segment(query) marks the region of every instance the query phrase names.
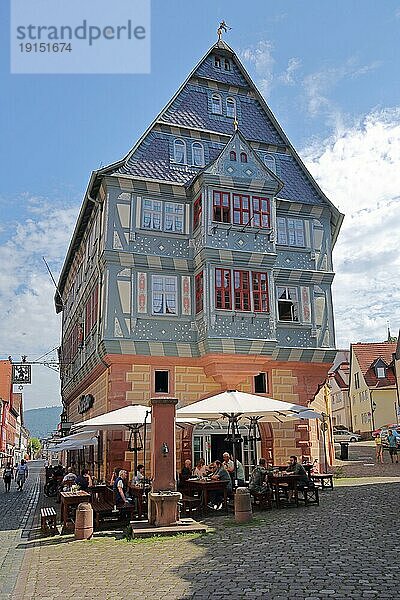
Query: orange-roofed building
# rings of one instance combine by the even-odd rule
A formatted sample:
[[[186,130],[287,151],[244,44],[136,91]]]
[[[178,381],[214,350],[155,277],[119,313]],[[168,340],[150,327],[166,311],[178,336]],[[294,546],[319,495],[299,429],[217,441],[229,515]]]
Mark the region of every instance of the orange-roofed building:
[[[374,430],[384,425],[391,424],[398,422],[398,410],[399,402],[396,384],[394,357],[396,350],[396,343],[387,341],[379,343],[359,343],[351,345],[350,358],[350,371],[349,394],[351,417],[353,430],[367,436]]]

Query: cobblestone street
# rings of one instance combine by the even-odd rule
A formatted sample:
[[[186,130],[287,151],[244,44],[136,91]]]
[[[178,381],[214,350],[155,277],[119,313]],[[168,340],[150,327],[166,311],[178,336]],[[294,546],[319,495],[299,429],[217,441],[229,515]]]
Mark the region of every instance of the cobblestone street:
[[[20,542],[27,538],[33,516],[39,493],[39,475],[42,461],[31,464],[29,468],[29,477],[22,492],[17,491],[17,485],[12,481],[11,491],[5,494],[4,490],[3,481],[0,482],[0,600],[9,599],[21,567],[24,556],[24,549]]]
[[[232,516],[209,519],[208,524],[216,530],[201,537],[184,536],[127,542],[114,532],[99,534],[90,542],[75,542],[72,536],[46,538],[39,542],[30,541],[21,545],[27,547],[21,572],[12,599],[19,600],[36,598],[55,600],[73,596],[87,599],[110,600],[122,597],[151,599],[228,598],[308,599],[313,600],[331,597],[346,599],[397,595],[398,568],[396,557],[399,547],[396,533],[399,527],[398,499],[400,494],[400,483],[371,483],[366,485],[336,488],[322,492],[320,506],[293,508],[257,513],[251,526],[235,526]]]

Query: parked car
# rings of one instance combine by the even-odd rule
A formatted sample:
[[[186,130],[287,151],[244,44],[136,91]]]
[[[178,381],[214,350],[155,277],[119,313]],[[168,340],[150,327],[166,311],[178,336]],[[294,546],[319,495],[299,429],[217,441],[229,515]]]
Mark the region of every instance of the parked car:
[[[391,430],[396,433],[397,433],[398,436],[396,442],[397,440],[397,447],[400,448],[400,425],[391,425],[393,426],[382,427],[380,433],[381,434],[382,446],[383,449],[388,449],[389,447],[388,439],[388,434],[389,430]]]
[[[338,443],[341,442],[355,442],[360,440],[361,439],[360,435],[347,430],[334,430],[334,442]]]

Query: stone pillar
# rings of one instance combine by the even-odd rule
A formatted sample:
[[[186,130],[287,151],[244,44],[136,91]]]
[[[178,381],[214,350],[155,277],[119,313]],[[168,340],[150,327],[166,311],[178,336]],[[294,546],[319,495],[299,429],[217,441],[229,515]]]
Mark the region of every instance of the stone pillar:
[[[159,397],[150,399],[152,413],[151,432],[151,460],[152,488],[152,492],[167,491],[176,491],[176,450],[175,427],[175,415],[177,399],[168,397]],[[164,451],[168,449],[167,453]]]

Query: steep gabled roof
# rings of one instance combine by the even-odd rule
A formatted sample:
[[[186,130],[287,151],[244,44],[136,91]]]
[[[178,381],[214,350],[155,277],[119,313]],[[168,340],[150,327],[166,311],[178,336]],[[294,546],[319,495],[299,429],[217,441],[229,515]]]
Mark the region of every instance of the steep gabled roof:
[[[277,175],[284,185],[280,191],[279,199],[313,205],[318,204],[328,206],[331,216],[332,243],[335,243],[342,222],[343,216],[324,194],[303,163],[283,131],[275,117],[236,54],[223,40],[218,40],[206,53],[186,79],[173,97],[161,111],[124,158],[92,173],[59,280],[59,290],[62,295],[75,253],[79,246],[94,206],[89,197],[96,198],[102,179],[105,175],[126,175],[189,186],[202,169],[191,166],[184,167],[171,164],[170,155],[171,149],[166,135],[162,131],[163,127],[179,128],[179,136],[195,141],[190,132],[195,129],[202,141],[208,138],[206,166],[211,164],[218,156],[232,133],[232,126],[229,120],[210,115],[205,100],[207,93],[195,82],[202,82],[202,88],[209,88],[210,93],[222,85],[228,95],[237,96],[237,89],[246,109],[238,117],[240,127],[246,139],[265,149],[273,148]],[[215,70],[212,65],[212,58],[215,53],[225,56],[231,61],[231,70]],[[56,310],[60,312],[62,308],[58,293],[55,298]]]
[[[388,342],[380,343],[362,343],[352,344],[351,348],[357,360],[364,377],[366,384],[371,388],[380,388],[395,385],[396,380],[393,368],[393,354],[396,349],[396,343]],[[385,378],[377,378],[375,370],[375,364],[378,359],[382,359],[387,366]]]

